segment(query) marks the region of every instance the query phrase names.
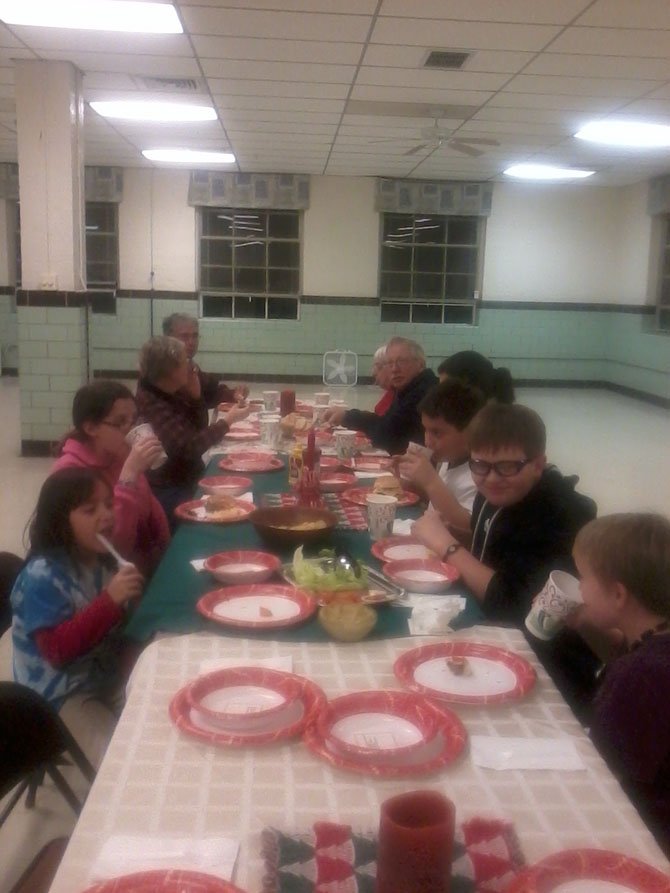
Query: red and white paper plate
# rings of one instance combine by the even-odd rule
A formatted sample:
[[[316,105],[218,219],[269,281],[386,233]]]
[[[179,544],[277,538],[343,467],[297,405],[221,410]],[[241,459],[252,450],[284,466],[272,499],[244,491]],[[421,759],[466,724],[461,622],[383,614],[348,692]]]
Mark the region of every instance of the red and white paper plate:
[[[85,893],[245,893],[229,882],[211,875],[194,871],[169,869],[134,873],[97,883],[86,889]]]
[[[297,684],[299,691],[298,696],[292,702],[292,712],[284,714],[279,722],[267,729],[245,732],[224,730],[219,724],[211,722],[189,704],[188,691],[191,682],[178,691],[170,703],[169,714],[172,721],[180,730],[189,735],[211,744],[229,746],[257,746],[279,743],[301,734],[315,719],[326,703],[325,695],[317,685],[306,678],[276,670],[270,670],[262,668],[246,668],[250,670],[263,670],[264,685],[268,683],[271,677],[289,679]]]
[[[198,611],[207,618],[226,626],[259,630],[288,627],[302,623],[315,613],[318,606],[316,600],[303,590],[287,585],[261,583],[257,584],[230,586],[207,593],[199,599],[196,606]]]
[[[242,427],[238,428],[234,427],[227,431],[223,438],[227,441],[249,442],[260,439],[260,433],[258,429],[254,427]]]
[[[235,509],[217,509],[209,507],[209,497],[203,497],[198,499],[191,500],[181,504],[174,509],[175,517],[192,522],[222,524],[235,523],[246,520],[256,508],[252,502],[234,498]]]
[[[410,559],[388,562],[383,565],[383,573],[389,579],[404,588],[417,593],[438,593],[443,592],[451,586],[460,576],[460,572],[451,564],[435,559]]]
[[[433,559],[438,557],[417,539],[410,536],[394,536],[385,538],[373,543],[371,549],[371,554],[383,563],[395,561]]]
[[[356,479],[355,475],[346,473],[336,473],[322,468],[319,481],[320,489],[324,492],[340,492],[352,487],[356,483]]]
[[[343,696],[329,703],[326,723],[317,720],[306,729],[304,739],[308,747],[316,754],[341,769],[379,777],[402,777],[429,774],[456,760],[463,750],[467,739],[465,728],[458,717],[448,709],[438,707],[427,699],[400,692],[365,692]]]
[[[357,505],[366,506],[366,497],[374,492],[372,487],[358,487],[345,490],[342,494],[343,499]],[[419,501],[419,495],[411,491],[403,490],[401,495],[398,499],[398,506],[407,506],[415,504]]]
[[[252,550],[244,551],[237,550],[217,553],[207,558],[204,563],[204,569],[210,573],[219,581],[225,584],[245,584],[260,583],[268,579],[281,567],[281,560],[276,556],[270,553]]]
[[[239,452],[232,453],[220,460],[218,464],[222,470],[227,471],[247,473],[272,471],[280,469],[284,467],[284,462],[273,453],[251,452]]]
[[[302,717],[304,710],[300,697],[302,689],[291,674],[278,675],[261,667],[234,667],[220,670],[198,677],[185,687],[185,696],[189,705],[197,714],[196,719],[214,724],[225,732],[236,733],[272,732],[292,724]]]
[[[390,457],[372,456],[360,456],[362,457],[351,458],[342,460],[341,464],[349,469],[356,471],[374,473],[380,473],[388,471],[392,468],[392,460]]]
[[[670,876],[643,862],[619,853],[593,849],[575,849],[553,854],[518,874],[506,893],[586,893],[650,893],[670,893]]]
[[[402,654],[394,664],[394,672],[399,681],[407,688],[439,700],[458,704],[484,706],[504,704],[525,697],[535,684],[536,676],[534,669],[525,659],[514,653],[498,647],[486,644],[460,641],[449,641],[422,646]],[[462,670],[457,669],[460,663]]]
[[[216,475],[203,478],[199,481],[199,485],[207,494],[214,495],[222,495],[237,496],[249,490],[252,486],[252,480],[248,477],[229,475]]]

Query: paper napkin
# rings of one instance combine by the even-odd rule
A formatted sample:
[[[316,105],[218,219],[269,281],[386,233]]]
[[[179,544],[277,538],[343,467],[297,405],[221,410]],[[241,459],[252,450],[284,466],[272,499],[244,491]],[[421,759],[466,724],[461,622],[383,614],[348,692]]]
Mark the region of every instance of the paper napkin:
[[[481,767],[499,770],[509,769],[574,771],[586,768],[572,740],[565,738],[521,738],[473,735],[470,738],[470,751],[473,762]]]
[[[91,874],[91,880],[102,880],[118,876],[120,872],[124,874],[151,870],[170,869],[201,871],[228,880],[232,879],[239,846],[237,841],[221,837],[213,837],[201,839],[191,838],[147,837],[124,835],[116,835],[107,839],[94,862]]]
[[[393,529],[392,531],[394,536],[407,536],[411,535],[411,529],[414,519],[395,519],[393,523]]]
[[[465,598],[458,596],[450,596],[430,597],[418,594],[410,593],[409,598],[413,610],[407,624],[411,635],[440,635],[452,632],[451,621],[464,610],[466,602]]]

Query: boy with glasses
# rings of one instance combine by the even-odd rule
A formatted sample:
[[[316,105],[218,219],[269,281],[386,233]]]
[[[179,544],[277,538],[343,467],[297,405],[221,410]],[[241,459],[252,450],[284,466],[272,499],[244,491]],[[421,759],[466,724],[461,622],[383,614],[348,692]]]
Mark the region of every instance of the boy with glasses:
[[[490,403],[475,417],[470,430],[470,467],[477,489],[471,520],[472,544],[470,551],[461,546],[435,513],[427,513],[413,525],[413,533],[430,549],[456,566],[489,620],[512,623],[522,629],[534,597],[542,588],[550,572],[556,568],[575,573],[571,552],[577,532],[596,515],[595,502],[575,491],[575,479],[566,477],[545,461],[546,429],[539,415],[526,406]],[[564,630],[552,642],[540,643],[533,639],[531,643],[570,703],[577,708],[590,697],[597,660],[573,631]]]

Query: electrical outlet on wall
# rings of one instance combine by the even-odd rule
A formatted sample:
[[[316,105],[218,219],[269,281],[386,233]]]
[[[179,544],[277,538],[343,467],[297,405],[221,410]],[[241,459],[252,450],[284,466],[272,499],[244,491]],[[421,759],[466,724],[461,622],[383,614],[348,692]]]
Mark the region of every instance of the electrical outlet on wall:
[[[40,288],[44,290],[57,290],[58,286],[58,276],[54,273],[46,273],[41,276],[40,282]]]

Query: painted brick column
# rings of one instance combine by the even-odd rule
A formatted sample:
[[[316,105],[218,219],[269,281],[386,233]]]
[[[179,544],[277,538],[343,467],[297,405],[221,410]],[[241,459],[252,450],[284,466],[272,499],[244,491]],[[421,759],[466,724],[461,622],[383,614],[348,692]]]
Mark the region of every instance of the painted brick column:
[[[19,60],[15,64],[21,231],[22,287],[17,293],[19,381],[21,392],[21,451],[23,455],[47,455],[53,442],[59,440],[70,426],[72,397],[88,377],[87,297],[85,282],[85,255],[82,73],[69,62]]]

